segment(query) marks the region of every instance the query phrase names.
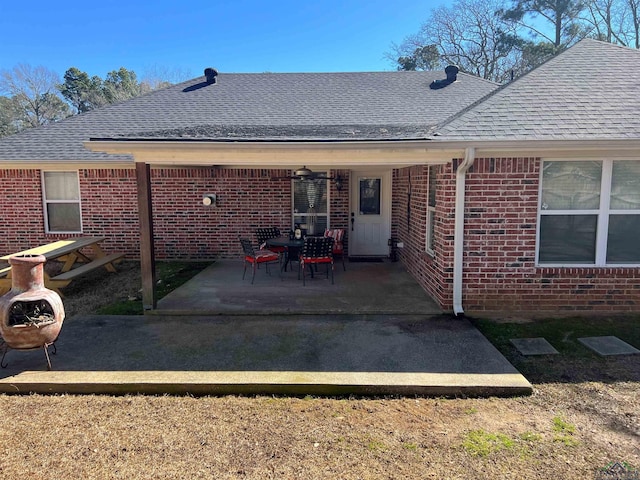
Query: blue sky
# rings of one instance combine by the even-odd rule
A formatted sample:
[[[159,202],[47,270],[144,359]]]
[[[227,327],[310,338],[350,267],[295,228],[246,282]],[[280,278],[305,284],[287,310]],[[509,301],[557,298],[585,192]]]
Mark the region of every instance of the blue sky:
[[[103,77],[110,71],[123,67],[133,70],[141,77],[148,71],[180,72],[186,78],[201,76],[205,67],[211,66],[222,72],[295,72],[370,71],[393,70],[394,66],[385,57],[393,42],[400,43],[404,37],[417,31],[432,10],[441,0],[411,1],[373,0],[283,1],[231,0],[151,1],[66,2],[11,0],[0,0],[0,69],[10,69],[18,63],[47,67],[61,75],[72,65],[92,75]]]

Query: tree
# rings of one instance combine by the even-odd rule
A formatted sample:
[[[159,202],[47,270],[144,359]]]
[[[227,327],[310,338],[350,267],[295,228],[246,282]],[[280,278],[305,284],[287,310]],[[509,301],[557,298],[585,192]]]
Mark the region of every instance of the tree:
[[[134,71],[122,67],[118,70],[109,72],[103,83],[103,92],[105,97],[109,103],[117,103],[140,95],[142,92],[140,85],[137,81],[137,77]]]
[[[167,87],[194,77],[189,71],[178,68],[169,68],[155,64],[145,68],[140,84],[142,93],[146,93],[155,90]]]
[[[102,80],[96,76],[89,78],[88,74],[74,67],[70,67],[64,74],[64,83],[58,87],[63,96],[78,113],[83,113],[104,105],[107,103],[103,90]]]
[[[441,6],[433,10],[417,34],[407,37],[400,46],[394,44],[394,55],[387,55],[396,62],[398,69],[409,69],[443,67],[449,64],[455,64],[464,72],[470,73],[486,79],[500,82],[510,79],[512,70],[520,64],[520,51],[511,43],[506,40],[515,36],[516,26],[511,22],[506,22],[497,12],[505,6],[502,0],[457,0],[451,7]]]
[[[632,29],[632,31],[635,41],[634,41],[636,49],[640,49],[640,0],[627,0],[627,4],[629,9],[630,15],[630,22]]]
[[[32,67],[27,64],[19,64],[11,70],[4,70],[0,72],[0,92],[9,95],[14,106],[14,113],[15,117],[13,123],[18,130],[28,127],[32,127],[42,125],[59,120],[69,115],[69,109],[63,100],[59,97],[57,87],[59,83],[59,79],[56,73],[42,66]]]
[[[13,99],[5,96],[0,96],[0,137],[17,133],[22,122],[19,119],[19,112]]]
[[[397,69],[400,70],[412,71],[419,70],[432,70],[438,68],[440,64],[440,56],[437,45],[426,45],[424,46],[418,46],[411,55],[401,56],[397,59],[398,66]]]
[[[587,6],[583,0],[513,0],[511,8],[503,9],[500,13],[504,19],[526,30],[535,38],[553,44],[558,52],[586,36],[587,32],[580,20],[581,16]],[[545,22],[552,27],[550,34],[544,29]],[[543,19],[543,23],[538,23],[539,19]]]
[[[640,0],[590,0],[586,6],[586,23],[591,26],[596,38],[605,41],[619,44],[637,49],[640,48]]]

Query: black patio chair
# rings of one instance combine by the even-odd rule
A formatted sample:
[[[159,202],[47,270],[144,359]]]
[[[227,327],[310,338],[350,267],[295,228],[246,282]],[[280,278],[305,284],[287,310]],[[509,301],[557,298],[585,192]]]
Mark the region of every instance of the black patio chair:
[[[276,227],[263,227],[256,229],[255,234],[259,245],[261,249],[266,247],[266,241],[272,238],[276,238],[281,236],[280,230]],[[276,251],[276,250],[271,247],[272,251]]]
[[[281,235],[279,228],[275,227],[263,227],[256,229],[255,233],[258,243],[260,249],[267,248],[266,241],[270,239],[280,237]],[[271,247],[267,247],[272,251],[277,253],[282,254],[287,251],[287,247],[273,246]]]
[[[253,272],[252,277],[251,284],[254,284],[256,269],[259,264],[265,264],[267,273],[270,274],[268,265],[271,263],[280,262],[280,255],[277,253],[267,249],[255,250],[249,239],[241,238],[240,239],[244,254],[244,262],[243,281],[246,274],[247,265],[251,263]]]
[[[300,270],[302,270],[303,285],[305,285],[305,274],[306,266],[309,265],[311,270],[313,265],[326,264],[326,276],[329,277],[329,267],[331,270],[331,281],[334,285],[334,262],[332,253],[334,240],[332,237],[306,237],[300,255],[298,278],[300,278]]]

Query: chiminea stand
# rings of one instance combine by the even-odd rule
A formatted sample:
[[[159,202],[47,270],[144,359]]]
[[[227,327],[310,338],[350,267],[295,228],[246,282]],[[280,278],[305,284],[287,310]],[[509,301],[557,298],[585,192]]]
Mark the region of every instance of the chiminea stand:
[[[47,362],[47,368],[51,371],[51,364],[48,349],[53,344],[53,354],[56,353],[55,341],[57,340],[65,315],[61,298],[56,292],[45,287],[43,279],[43,268],[46,258],[41,255],[10,256],[9,260],[12,270],[12,290],[0,298],[0,332],[2,339],[0,346],[2,353],[0,360],[0,366],[6,369],[5,356],[9,350],[31,350],[43,348]]]
[[[5,363],[4,359],[9,350],[12,350],[12,348],[4,342],[4,340],[0,338],[0,351],[2,351],[2,356],[0,360],[0,367],[4,368],[8,368],[8,363]],[[47,363],[47,370],[51,370],[52,368],[49,354],[48,349],[49,345],[53,347],[52,355],[56,355],[57,351],[55,344],[55,341],[51,343],[47,343],[43,345],[43,348],[45,355]],[[23,351],[34,350],[41,347],[34,347],[36,348],[22,349],[14,349]]]

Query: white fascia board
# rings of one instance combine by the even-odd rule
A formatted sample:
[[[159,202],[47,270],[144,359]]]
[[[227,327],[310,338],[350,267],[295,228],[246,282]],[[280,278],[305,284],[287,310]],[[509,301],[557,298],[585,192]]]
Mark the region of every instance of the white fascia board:
[[[84,142],[84,146],[91,151],[132,155],[136,162],[171,165],[266,166],[297,166],[301,164],[338,166],[350,165],[356,167],[382,164],[397,167],[442,162],[442,159],[464,158],[466,148],[474,147],[476,158],[511,157],[597,158],[606,153],[608,157],[637,157],[640,146],[640,139],[516,140],[475,140],[453,141],[435,139],[431,140],[288,142],[177,141],[132,140],[101,139]]]
[[[31,170],[32,169],[38,169],[50,171],[65,171],[83,169],[130,169],[135,168],[135,164],[133,160],[127,161],[120,160],[114,161],[103,161],[97,162],[93,160],[19,160],[0,162],[0,169],[4,170],[23,169]]]
[[[384,165],[398,167],[420,164],[442,163],[443,158],[451,159],[464,155],[464,149],[432,148],[432,142],[422,140],[414,141],[310,142],[218,142],[126,141],[97,140],[84,143],[89,150],[114,154],[129,154],[134,156],[136,162],[171,165],[259,166],[275,166],[326,165],[331,167]]]

